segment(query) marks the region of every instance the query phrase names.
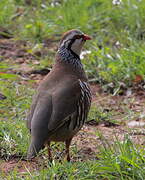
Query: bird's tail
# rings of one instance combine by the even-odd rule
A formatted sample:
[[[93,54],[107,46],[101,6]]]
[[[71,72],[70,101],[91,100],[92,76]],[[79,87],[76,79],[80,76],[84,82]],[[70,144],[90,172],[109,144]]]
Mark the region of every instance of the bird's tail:
[[[44,148],[44,144],[42,140],[36,139],[37,140],[33,139],[32,139],[29,147],[27,155],[27,159],[30,160],[34,158],[35,156],[36,158],[36,156],[39,152],[40,150]]]

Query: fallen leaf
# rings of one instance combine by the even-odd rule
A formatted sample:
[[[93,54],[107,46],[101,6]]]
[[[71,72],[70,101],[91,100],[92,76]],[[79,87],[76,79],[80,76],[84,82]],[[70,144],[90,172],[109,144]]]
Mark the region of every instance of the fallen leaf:
[[[143,79],[144,78],[140,75],[136,75],[134,81],[136,83],[138,83],[142,81]]]

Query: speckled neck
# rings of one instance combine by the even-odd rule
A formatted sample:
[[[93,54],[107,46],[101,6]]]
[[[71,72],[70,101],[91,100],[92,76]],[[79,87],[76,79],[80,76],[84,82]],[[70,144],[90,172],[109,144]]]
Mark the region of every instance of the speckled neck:
[[[73,52],[70,48],[65,48],[67,47],[63,46],[59,48],[58,51],[59,55],[61,56],[61,60],[59,61],[62,61],[68,64],[70,64],[76,68],[83,69],[83,65],[82,64],[79,56]]]

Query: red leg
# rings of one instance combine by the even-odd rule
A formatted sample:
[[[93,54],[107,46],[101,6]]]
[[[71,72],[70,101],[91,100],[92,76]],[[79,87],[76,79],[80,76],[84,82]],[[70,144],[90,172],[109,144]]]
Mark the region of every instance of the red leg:
[[[50,141],[47,142],[48,153],[48,157],[51,162],[52,160],[52,156],[51,152]]]
[[[73,139],[69,139],[65,141],[66,147],[66,153],[67,161],[71,161],[70,160],[69,147],[70,147],[71,141]]]

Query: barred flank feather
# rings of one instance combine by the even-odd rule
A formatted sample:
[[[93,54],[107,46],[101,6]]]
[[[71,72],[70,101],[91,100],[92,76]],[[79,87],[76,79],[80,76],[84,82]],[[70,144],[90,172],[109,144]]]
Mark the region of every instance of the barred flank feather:
[[[73,122],[74,120],[73,126],[73,130],[77,130],[81,129],[85,122],[87,118],[91,103],[91,92],[89,87],[86,82],[81,82],[83,81],[79,80],[80,81],[81,91],[81,95],[79,100],[77,104],[76,110],[76,114],[75,119],[73,115],[69,117],[68,125],[68,129],[69,128],[71,129],[72,127],[70,125],[72,120]]]
[[[80,109],[80,114],[77,116],[79,117],[78,120],[80,122],[76,123],[78,124],[78,128],[81,128],[85,122],[85,121],[87,118],[88,113],[90,108],[91,102],[91,92],[89,87],[86,82],[82,82],[80,79],[81,92],[81,96],[80,99],[78,103],[78,107],[76,108]]]

